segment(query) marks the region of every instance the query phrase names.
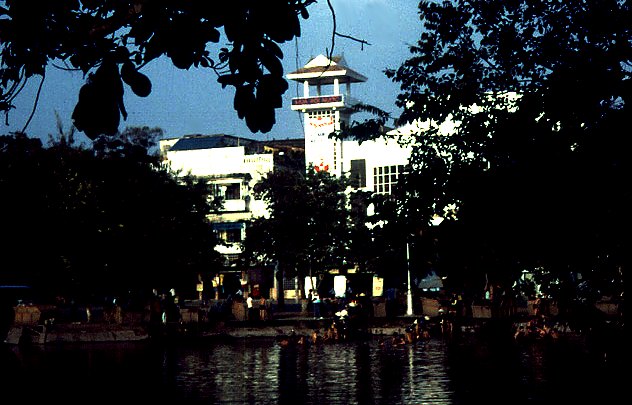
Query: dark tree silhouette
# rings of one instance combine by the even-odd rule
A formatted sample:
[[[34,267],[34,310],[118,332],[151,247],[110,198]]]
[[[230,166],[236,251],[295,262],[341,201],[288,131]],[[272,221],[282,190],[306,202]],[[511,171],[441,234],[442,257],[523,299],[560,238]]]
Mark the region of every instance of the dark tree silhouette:
[[[349,243],[349,213],[346,208],[345,181],[323,171],[318,172],[311,169],[306,172],[291,170],[279,170],[268,174],[256,187],[255,193],[268,204],[270,216],[258,218],[250,222],[247,228],[246,249],[250,260],[266,263],[278,263],[279,272],[277,280],[282,281],[282,276],[291,277],[298,276],[301,287],[305,277],[311,274],[315,276],[333,268],[341,269],[348,257]],[[280,298],[283,292],[279,291]]]
[[[3,262],[0,278],[3,282],[24,283],[51,293],[83,298],[108,295],[124,296],[130,291],[137,292],[175,288],[183,297],[194,296],[198,275],[219,271],[219,259],[213,249],[217,240],[206,218],[210,208],[207,202],[208,186],[187,177],[181,181],[159,165],[158,157],[149,155],[144,145],[151,146],[155,136],[162,134],[159,129],[129,128],[107,146],[101,144],[97,151],[76,146],[63,136],[46,149],[39,141],[21,135],[0,137],[0,194],[11,197],[0,200],[0,209],[7,214],[3,228],[8,236],[0,246]]]
[[[563,280],[574,270],[593,280],[602,293],[620,293],[623,270],[628,264],[630,213],[624,208],[632,202],[631,190],[625,185],[632,172],[626,152],[624,132],[632,101],[631,70],[632,44],[630,3],[618,1],[459,1],[420,1],[421,37],[411,48],[411,57],[397,69],[385,72],[402,87],[396,104],[404,109],[400,121],[428,126],[414,135],[412,165],[420,180],[407,189],[411,211],[422,206],[420,220],[425,223],[434,213],[449,217],[442,225],[441,251],[444,265],[458,278],[481,277],[484,272],[508,282],[522,269],[544,268]],[[452,131],[442,131],[441,124],[452,124]]]

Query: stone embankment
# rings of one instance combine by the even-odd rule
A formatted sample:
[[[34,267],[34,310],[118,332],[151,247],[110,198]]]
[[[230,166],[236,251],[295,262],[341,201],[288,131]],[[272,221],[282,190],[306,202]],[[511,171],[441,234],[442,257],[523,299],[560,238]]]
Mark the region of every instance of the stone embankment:
[[[144,340],[150,338],[149,330],[144,326],[116,325],[106,324],[65,324],[52,327],[41,325],[35,327],[25,326],[12,326],[4,342],[11,344],[51,344],[81,342],[127,342]],[[298,321],[294,326],[285,322],[281,325],[264,324],[254,325],[246,323],[223,326],[201,331],[187,332],[186,328],[178,332],[175,336],[194,338],[211,338],[215,337],[236,338],[247,338],[251,337],[272,338],[282,335],[289,335],[293,333],[300,335],[309,335],[315,330],[323,330],[324,328],[307,324],[302,321]],[[386,325],[368,328],[368,332],[372,335],[380,336],[393,334],[394,332],[403,333],[405,326],[401,325]]]
[[[82,342],[122,342],[139,341],[151,338],[152,334],[149,325],[145,322],[134,323],[78,322],[71,323],[43,324],[24,324],[16,323],[10,327],[4,343],[13,344],[52,344]],[[333,318],[322,318],[318,319],[297,315],[262,321],[230,321],[205,324],[186,322],[175,325],[159,325],[158,336],[199,339],[204,338],[273,338],[283,335],[295,334],[308,336],[314,331],[323,332],[333,324]],[[406,327],[411,324],[414,318],[402,317],[393,320],[377,319],[367,328],[367,332],[376,336],[391,335],[396,332],[403,333]]]
[[[13,325],[9,330],[5,342],[11,344],[47,344],[81,342],[122,342],[137,341],[147,339],[149,336],[145,327],[141,326],[122,325],[112,324],[102,324],[72,323],[52,326],[42,325],[31,326],[29,325]]]
[[[179,321],[175,324],[159,324],[150,329],[150,315],[146,312],[135,312],[119,311],[112,314],[104,312],[98,317],[95,308],[79,322],[63,322],[47,314],[59,314],[58,308],[37,306],[15,306],[15,318],[4,341],[11,344],[25,343],[36,344],[75,342],[116,342],[144,340],[154,336],[167,336],[193,338],[227,337],[232,338],[261,337],[276,337],[289,334],[310,335],[314,330],[323,332],[332,325],[333,318],[316,318],[299,307],[295,311],[283,312],[272,311],[269,319],[261,320],[247,320],[244,303],[234,303],[227,313],[224,306],[218,304],[207,308],[183,306],[180,311]],[[381,336],[403,333],[419,316],[387,316],[383,308],[377,305],[366,330],[372,335]],[[473,305],[470,317],[462,319],[462,332],[474,332],[483,325],[495,319],[489,305]],[[437,300],[422,299],[422,313],[427,322],[426,326],[437,331],[441,331],[440,320],[445,312]],[[535,317],[534,307],[530,306],[523,311],[514,311],[512,318],[517,323],[513,326],[518,329],[523,323]],[[598,308],[598,312],[609,318],[620,312],[618,308]],[[547,317],[557,319],[557,311],[550,304],[547,308]],[[498,320],[509,319],[501,316]]]
[[[240,325],[224,326],[216,328],[212,330],[199,333],[197,336],[202,337],[219,337],[242,338],[256,337],[263,338],[273,338],[282,335],[289,335],[293,333],[300,335],[309,336],[314,330],[322,333],[327,326],[307,323],[298,319],[295,324],[291,325],[286,322],[277,326],[267,325],[263,323],[258,325],[248,325],[247,323]],[[377,336],[386,336],[395,333],[404,333],[406,326],[405,324],[392,323],[387,325],[373,326],[369,327],[367,331],[370,335]]]

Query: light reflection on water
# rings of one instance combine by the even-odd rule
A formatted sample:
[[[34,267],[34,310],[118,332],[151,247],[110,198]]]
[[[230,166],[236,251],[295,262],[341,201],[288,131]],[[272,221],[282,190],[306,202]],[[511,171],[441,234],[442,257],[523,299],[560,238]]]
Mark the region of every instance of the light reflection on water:
[[[381,350],[376,342],[329,344],[316,346],[280,347],[272,341],[242,342],[213,346],[205,350],[177,349],[177,353],[170,353],[178,358],[176,381],[178,391],[189,400],[206,400],[212,403],[345,404],[389,404],[400,403],[453,404],[449,378],[447,374],[445,348],[442,342],[438,341]]]
[[[284,347],[280,347],[273,339],[240,339],[227,342],[207,342],[167,347],[144,344],[97,344],[44,348],[4,348],[0,362],[1,382],[15,392],[25,394],[26,400],[63,399],[65,403],[121,403],[218,404],[422,404],[433,405],[456,404],[560,404],[605,403],[625,391],[617,381],[623,378],[589,357],[579,348],[560,346],[553,348],[537,345],[523,347],[499,344],[475,344],[456,346],[437,340],[399,347],[381,348],[377,341]]]

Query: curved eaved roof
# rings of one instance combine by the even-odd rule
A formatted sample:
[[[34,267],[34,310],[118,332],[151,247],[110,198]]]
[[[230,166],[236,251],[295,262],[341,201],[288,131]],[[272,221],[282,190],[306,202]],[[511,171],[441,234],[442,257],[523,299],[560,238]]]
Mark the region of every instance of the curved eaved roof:
[[[342,56],[335,56],[330,59],[326,56],[321,54],[313,58],[303,67],[287,75],[287,79],[298,81],[307,81],[312,83],[331,84],[335,78],[342,78],[347,79],[341,81],[358,82],[364,82],[368,80],[365,76],[346,66],[346,62]]]

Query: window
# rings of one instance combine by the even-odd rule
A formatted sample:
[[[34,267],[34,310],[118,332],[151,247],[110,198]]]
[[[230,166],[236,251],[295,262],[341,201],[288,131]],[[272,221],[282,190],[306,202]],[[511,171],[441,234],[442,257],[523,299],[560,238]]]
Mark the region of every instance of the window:
[[[391,165],[389,166],[377,167],[373,169],[374,191],[375,193],[384,194],[392,194],[400,176],[404,174],[404,165]]]
[[[298,288],[297,284],[297,280],[294,276],[294,278],[285,278],[284,276],[283,282],[283,286],[284,290],[288,291],[289,290],[294,290]]]
[[[225,198],[227,200],[237,200],[241,198],[241,192],[240,187],[241,187],[240,183],[231,183],[226,185]]]
[[[239,264],[239,260],[240,256],[237,254],[228,254],[224,256],[224,265],[227,267],[235,267]]]
[[[243,227],[243,223],[233,222],[228,222],[226,223],[216,223],[212,225],[218,237],[222,242],[227,243],[237,243],[242,242]]]
[[[241,242],[242,239],[241,234],[242,234],[241,229],[230,229],[225,231],[225,242],[234,243]]]
[[[332,110],[313,110],[308,112],[309,119],[310,118],[317,118],[330,117],[334,115]]]
[[[350,172],[350,178],[351,186],[355,188],[359,188],[366,187],[366,163],[365,159],[359,159],[355,160],[351,160],[350,165],[351,163]]]
[[[210,184],[211,193],[213,197],[223,197],[224,192],[223,189],[222,185],[218,184]]]

